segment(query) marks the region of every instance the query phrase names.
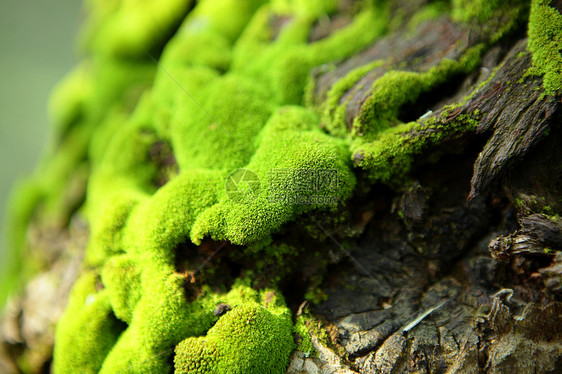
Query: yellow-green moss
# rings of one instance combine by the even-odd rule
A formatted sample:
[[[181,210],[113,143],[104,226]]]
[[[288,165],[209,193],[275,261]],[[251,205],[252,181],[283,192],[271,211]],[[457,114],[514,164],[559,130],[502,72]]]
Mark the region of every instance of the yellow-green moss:
[[[502,0],[452,0],[452,15],[455,20],[466,22],[482,22],[491,18],[498,9],[506,8],[508,6],[513,6],[514,1]]]
[[[107,290],[112,309],[115,316],[127,324],[131,323],[134,310],[141,296],[141,280],[142,270],[138,268],[131,256],[127,255],[118,255],[110,258],[103,268],[101,276],[103,283]]]
[[[313,113],[301,108],[283,107],[273,115],[264,128],[260,137],[260,145],[246,167],[258,176],[261,185],[259,194],[245,204],[240,204],[224,195],[219,203],[202,212],[194,224],[191,234],[192,241],[198,244],[206,235],[216,240],[228,240],[237,244],[247,244],[261,239],[278,228],[282,224],[295,218],[297,214],[313,209],[335,208],[338,203],[349,197],[354,186],[354,178],[345,159],[346,151],[343,144],[318,130],[318,119]],[[306,186],[301,185],[304,179],[300,173],[312,173],[316,170],[329,170],[334,172],[334,190],[315,190],[312,179]],[[296,198],[305,198],[311,194],[328,198],[333,195],[334,200],[327,203],[311,204],[288,203],[284,202]],[[277,181],[278,173],[282,173],[283,181]]]
[[[404,181],[404,178],[411,167],[415,156],[421,154],[423,150],[432,145],[438,144],[445,136],[452,136],[475,130],[478,124],[477,116],[458,115],[454,121],[447,122],[444,126],[437,118],[427,122],[413,122],[396,126],[384,131],[372,141],[357,140],[353,143],[355,161],[357,165],[370,171],[370,175],[373,180],[391,184],[396,186]],[[425,133],[424,137],[419,135],[415,140],[411,140],[411,134]],[[440,130],[434,132],[434,128]]]
[[[398,71],[389,71],[373,83],[370,96],[362,105],[360,115],[355,118],[353,131],[356,135],[369,137],[399,122],[397,117],[399,109],[405,104],[415,101],[421,93],[426,92],[456,75],[469,72],[476,67],[483,49],[481,45],[468,50],[463,57],[458,60],[444,59],[437,65],[424,72]]]
[[[362,156],[356,165],[370,170],[374,177],[385,182],[404,175],[416,154],[445,135],[474,128],[474,117],[461,117],[441,134],[409,143],[407,131],[421,129],[422,124],[397,124],[398,108],[455,74],[468,72],[477,64],[484,47],[478,46],[456,61],[446,60],[426,73],[389,72],[373,84],[373,93],[349,138],[343,122],[344,105],[338,104],[344,92],[380,61],[357,69],[331,90],[323,116],[330,134],[320,130],[321,116],[304,105],[304,94],[312,68],[347,58],[367,47],[389,28],[387,1],[360,1],[349,25],[320,40],[309,42],[311,28],[334,11],[338,1],[266,0],[177,0],[132,2],[88,0],[90,20],[85,29],[84,45],[91,55],[60,87],[52,102],[52,118],[57,129],[55,148],[14,207],[16,245],[21,246],[31,216],[50,218],[64,226],[78,208],[88,222],[91,233],[81,277],[73,289],[66,312],[57,327],[54,366],[56,372],[147,373],[170,372],[174,346],[176,371],[203,373],[283,373],[286,369],[293,344],[291,315],[282,298],[274,289],[252,290],[249,278],[236,280],[229,290],[194,284],[176,269],[177,258],[194,258],[196,245],[208,238],[247,246],[238,255],[250,259],[266,255],[263,264],[280,263],[303,249],[273,243],[270,236],[305,213],[337,210],[352,194],[355,184],[351,159],[358,152]],[[247,183],[244,203],[234,200],[225,189],[225,178],[239,167],[252,171],[260,181],[258,190]],[[152,154],[159,143],[168,145],[178,167],[161,185],[154,182],[164,167]],[[69,190],[73,181],[88,183],[84,203]],[[213,312],[218,303],[228,303],[232,309],[220,317]],[[278,31],[271,25],[276,16],[288,20]],[[184,265],[194,274],[200,264],[186,260]],[[284,273],[271,275],[273,285]]]
[[[69,373],[97,373],[101,367],[107,354],[112,348],[119,336],[124,326],[117,321],[113,314],[109,300],[108,290],[98,290],[98,275],[91,271],[83,274],[74,286],[66,309],[58,324],[55,338],[56,342],[54,354],[54,372],[61,374]]]
[[[474,130],[475,122],[460,120],[449,125],[447,129],[432,134],[428,132],[426,137],[411,142],[407,133],[417,128],[421,129],[426,126],[425,122],[402,124],[398,118],[398,114],[403,105],[413,102],[424,92],[428,91],[456,75],[468,73],[476,67],[484,50],[485,45],[477,45],[469,50],[457,60],[445,59],[425,72],[401,71],[389,71],[373,82],[371,89],[371,95],[363,102],[360,113],[354,120],[352,130],[348,130],[344,118],[347,103],[339,104],[342,92],[337,85],[328,93],[326,112],[337,114],[332,116],[328,114],[324,117],[326,121],[333,121],[326,129],[341,137],[345,131],[349,131],[351,156],[356,165],[369,171],[372,179],[389,183],[398,183],[409,170],[413,160],[413,156],[420,153],[428,144],[436,144],[445,133]],[[351,73],[343,81],[344,89],[366,73],[368,66]]]
[[[175,370],[176,374],[191,373],[242,374],[285,373],[291,351],[295,348],[292,333],[291,313],[284,305],[283,300],[272,290],[265,290],[258,294],[250,289],[245,289],[247,293],[254,294],[254,300],[250,300],[238,305],[231,303],[232,310],[223,315],[211,329],[204,336],[187,338],[177,345],[174,358]],[[231,293],[237,292],[235,287]]]
[[[125,0],[107,1],[85,0],[85,11],[88,16],[88,21],[84,27],[82,39],[82,43],[86,49],[97,54],[128,57],[144,57],[145,53],[152,52],[161,43],[165,42],[167,35],[171,33],[176,25],[182,20],[192,4],[192,0],[165,0],[123,1]]]
[[[101,270],[102,292],[115,317],[128,325],[102,361],[95,363],[102,373],[128,372],[157,373],[169,370],[169,358],[175,345],[184,340],[177,348],[176,364],[179,369],[208,363],[208,372],[284,372],[293,345],[291,316],[282,300],[272,291],[252,291],[247,284],[236,283],[228,293],[221,294],[204,287],[193,294],[184,277],[175,273],[176,250],[180,244],[190,240],[197,244],[206,237],[249,245],[247,256],[252,257],[254,247],[274,261],[295,248],[276,248],[267,238],[286,223],[311,210],[334,209],[352,194],[354,180],[345,143],[319,131],[319,117],[312,111],[294,104],[300,104],[309,72],[313,66],[347,56],[364,47],[384,30],[384,18],[376,19],[383,11],[368,4],[351,25],[330,37],[311,45],[307,45],[307,32],[317,19],[334,9],[326,3],[306,6],[304,2],[280,2],[258,8],[262,1],[219,1],[204,1],[197,5],[165,48],[151,89],[130,77],[140,77],[145,62],[119,61],[121,54],[110,45],[96,52],[100,57],[93,66],[71,78],[69,84],[61,89],[53,118],[62,123],[62,128],[87,128],[92,135],[86,153],[91,165],[85,210],[92,231],[86,254],[86,265]],[[260,194],[247,204],[241,204],[229,198],[223,182],[229,173],[238,168],[248,168],[260,178]],[[171,145],[179,170],[161,188],[152,183],[159,167],[150,156],[152,147],[160,141]],[[264,39],[273,11],[288,14],[295,20],[274,40]],[[269,200],[280,193],[290,197],[313,194],[334,198],[327,203],[293,204]],[[337,189],[317,189],[313,181],[302,177],[319,170],[329,170],[335,173],[330,183]],[[233,309],[218,320],[212,311],[218,302],[228,302]],[[84,79],[95,83],[73,101],[68,99]],[[138,55],[149,46],[132,40],[125,54]],[[96,88],[122,70],[127,70],[121,77],[101,88]],[[63,322],[58,331],[59,337],[73,334]],[[281,180],[275,179],[274,170],[289,171]],[[140,83],[135,95],[128,93],[135,82]],[[234,15],[239,22],[229,23],[222,19]],[[211,344],[201,345],[204,339],[215,342],[210,352]],[[64,353],[57,353],[57,360],[64,361]],[[152,46],[158,38],[144,41]]]
[[[550,6],[551,0],[535,0],[532,2],[528,33],[529,35],[528,47],[532,54],[533,66],[537,73],[543,76],[543,85],[547,94],[552,95],[558,94],[562,88],[562,16],[558,10]]]
[[[297,317],[293,328],[295,333],[298,344],[296,349],[304,353],[306,357],[315,355],[316,351],[313,346],[311,338],[310,331],[307,325],[307,316],[301,314]]]
[[[348,100],[342,104],[339,104],[344,94],[348,93],[357,83],[361,79],[368,73],[374,69],[384,64],[384,61],[377,60],[355,69],[350,72],[344,77],[337,81],[330,89],[327,95],[327,99],[323,105],[323,120],[325,121],[328,131],[333,135],[341,137],[346,137],[349,131],[346,123],[345,118]]]
[[[421,153],[427,146],[438,143],[445,134],[451,135],[474,130],[478,115],[460,116],[446,126],[438,125],[440,131],[433,133],[428,130],[428,123],[422,119],[408,124],[401,123],[398,117],[399,112],[407,104],[415,102],[419,96],[434,89],[443,83],[457,76],[467,74],[477,67],[484,53],[491,45],[515,30],[526,6],[518,2],[509,7],[505,1],[482,2],[478,1],[454,2],[452,15],[465,14],[461,20],[465,22],[485,22],[491,15],[505,11],[507,16],[506,23],[501,25],[486,24],[483,33],[488,35],[491,39],[467,49],[458,59],[443,59],[437,64],[425,70],[419,71],[397,70],[388,71],[372,83],[369,96],[362,102],[360,111],[354,119],[351,130],[345,120],[346,102],[340,103],[342,95],[354,87],[354,83],[371,70],[367,67],[358,69],[334,86],[327,96],[324,120],[328,122],[327,128],[333,135],[343,136],[345,132],[349,133],[351,156],[356,165],[367,170],[372,180],[380,181],[396,185],[400,184],[414,161],[414,156]],[[413,140],[408,133],[425,130],[426,135]],[[440,122],[434,120],[429,124],[429,128]],[[478,14],[483,18],[474,18]]]
[[[324,325],[319,319],[311,314],[306,306],[301,311],[301,314],[297,316],[294,326],[294,329],[298,343],[297,350],[304,353],[305,357],[315,357],[318,353],[314,347],[312,340],[313,336],[318,342],[325,346],[331,346],[332,344],[330,338]],[[342,352],[342,355],[347,354]]]
[[[435,19],[438,17],[451,11],[449,1],[441,1],[432,1],[415,13],[412,17],[408,22],[407,26],[408,34],[413,35],[419,25],[423,22]]]

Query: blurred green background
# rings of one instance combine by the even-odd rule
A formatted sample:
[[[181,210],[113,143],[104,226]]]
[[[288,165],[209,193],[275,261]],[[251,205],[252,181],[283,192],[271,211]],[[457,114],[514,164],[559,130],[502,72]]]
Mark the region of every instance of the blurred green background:
[[[0,172],[0,223],[2,230],[0,240],[0,265],[4,265],[9,259],[9,252],[5,245],[4,230],[4,222],[6,218],[6,206],[9,194],[15,181],[31,174],[48,142],[49,136],[49,122],[47,116],[48,97],[54,85],[70,71],[77,61],[75,43],[80,23],[81,0],[26,0],[16,1],[2,0],[0,6]]]

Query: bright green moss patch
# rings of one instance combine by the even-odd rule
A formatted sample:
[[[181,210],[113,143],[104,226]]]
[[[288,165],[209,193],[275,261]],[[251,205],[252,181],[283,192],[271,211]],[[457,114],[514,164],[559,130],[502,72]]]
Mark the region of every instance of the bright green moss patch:
[[[316,17],[330,14],[337,9],[337,0],[273,0],[272,2],[277,11],[282,13],[297,14],[304,14],[309,16]]]
[[[420,10],[414,14],[408,23],[407,28],[409,32],[413,34],[421,23],[430,20],[435,19],[450,10],[450,6],[449,1],[432,1]]]
[[[181,95],[178,109],[172,119],[172,143],[180,169],[190,169],[203,168],[230,171],[246,165],[255,151],[254,139],[263,126],[273,109],[271,93],[263,86],[243,77],[230,74],[222,78],[212,81],[203,89],[199,91],[199,99],[206,112],[186,94]],[[211,118],[207,113],[213,113]]]
[[[423,70],[413,70],[403,69],[398,66],[393,70],[387,71],[373,82],[369,90],[369,95],[361,104],[361,108],[351,123],[347,110],[348,103],[354,95],[359,95],[359,90],[367,90],[358,82],[386,62],[376,61],[353,70],[331,87],[326,100],[320,109],[325,127],[331,135],[348,139],[353,160],[357,166],[368,170],[372,179],[389,183],[400,183],[401,178],[408,172],[413,162],[413,155],[417,154],[429,144],[437,144],[439,139],[429,140],[430,136],[422,140],[411,141],[406,133],[419,125],[411,124],[401,124],[398,115],[407,116],[403,108],[408,104],[414,103],[424,94],[438,94],[437,89],[442,84],[472,71],[477,67],[484,53],[489,46],[514,30],[523,12],[524,6],[520,3],[509,5],[504,1],[485,2],[481,1],[457,1],[452,3],[452,16],[460,21],[476,24],[480,24],[496,15],[505,14],[502,25],[487,22],[482,32],[490,37],[489,41],[475,45],[465,51],[456,59],[443,59],[438,63]],[[451,125],[452,131],[470,131],[475,127],[472,118],[458,119],[464,126]],[[429,13],[434,15],[444,10],[444,4],[436,4],[434,10],[426,9]],[[439,131],[437,136],[443,135]]]
[[[50,99],[49,108],[50,122],[58,126],[56,130],[59,134],[63,134],[73,125],[80,121],[81,117],[86,110],[85,105],[92,93],[94,85],[93,78],[89,71],[88,66],[84,64],[73,71],[62,81],[56,87]]]
[[[349,57],[355,52],[364,48],[371,42],[386,31],[388,20],[388,10],[386,6],[374,6],[366,2],[363,10],[357,14],[352,23],[331,36],[313,43],[308,44],[308,34],[316,19],[307,14],[296,13],[288,24],[281,31],[273,43],[266,44],[263,36],[271,34],[269,20],[272,15],[266,12],[259,12],[242,35],[239,43],[234,50],[232,70],[268,84],[272,92],[277,95],[277,103],[282,104],[302,104],[303,97],[309,74],[312,68],[332,61]]]
[[[310,331],[307,324],[307,316],[303,315],[297,316],[293,329],[296,335],[296,339],[298,344],[296,349],[304,353],[307,357],[315,355],[316,351],[313,346],[311,338]]]
[[[11,251],[9,255],[2,256],[7,260],[0,263],[0,309],[2,309],[11,293],[15,292],[23,281],[26,281],[36,269],[36,264],[30,264],[27,260],[24,267],[23,264],[25,242],[27,231],[27,225],[31,221],[33,214],[42,198],[41,192],[37,182],[33,178],[23,182],[19,182],[11,194],[8,203],[8,208],[6,214],[6,225],[2,229],[3,236]]]
[[[346,137],[348,133],[348,129],[345,121],[345,117],[347,106],[347,102],[342,105],[340,105],[343,95],[348,93],[356,84],[363,77],[372,70],[384,64],[384,61],[373,61],[373,62],[355,69],[350,72],[343,78],[337,81],[331,88],[327,95],[327,98],[324,104],[323,119],[327,123],[328,130],[331,134],[341,137]]]
[[[487,20],[492,17],[499,7],[513,6],[514,1],[502,0],[452,0],[452,15],[454,19],[464,22],[476,21],[482,22]]]
[[[186,240],[195,219],[202,210],[216,202],[217,187],[222,180],[220,173],[201,170],[183,172],[162,188],[150,199],[144,199],[131,214],[128,220],[123,233],[123,244],[127,251],[145,257],[142,261],[155,261],[154,266],[162,266],[171,267],[173,263],[175,246]]]
[[[183,278],[175,274],[159,270],[155,267],[149,269],[144,269],[141,278],[142,295],[135,307],[129,327],[125,330],[104,360],[100,373],[161,373],[170,371],[169,359],[174,346],[187,336],[197,336],[205,333],[217,319],[212,312],[219,300],[216,294],[203,291],[197,300],[188,303],[186,299]]]
[[[234,305],[231,311],[226,312],[208,332],[205,336],[187,338],[177,345],[174,359],[175,373],[223,373],[240,374],[285,373],[290,353],[295,347],[293,342],[291,314],[277,294],[271,290],[263,290],[260,295],[248,288],[245,292],[250,295],[254,294],[255,301],[247,301],[238,305]],[[227,297],[240,291],[235,287]]]
[[[131,324],[134,309],[141,296],[141,277],[142,271],[135,264],[135,263],[129,255],[112,256],[104,267],[101,275],[104,286],[107,288],[112,309],[115,316],[127,324]]]
[[[409,140],[407,133],[422,125],[414,123],[402,124],[397,116],[403,106],[416,100],[420,95],[433,89],[443,82],[456,76],[470,72],[477,66],[484,49],[484,45],[477,45],[469,50],[457,60],[445,59],[425,72],[403,71],[399,70],[386,72],[372,84],[370,96],[363,102],[359,115],[355,117],[350,133],[352,157],[356,165],[369,171],[372,179],[389,183],[399,183],[400,179],[408,172],[413,161],[412,156],[419,153],[427,144],[436,144],[448,129],[444,129],[424,139]],[[347,103],[340,104],[343,89],[353,85],[354,81],[365,74],[363,67],[350,73],[343,81],[342,87],[335,85],[328,95],[325,120],[333,122],[326,127],[336,135],[342,136],[348,130],[345,121],[345,112]],[[460,131],[472,131],[475,125],[471,122]],[[457,131],[464,126],[451,124],[451,131]],[[335,113],[332,117],[329,113]]]
[[[296,335],[297,344],[297,350],[304,353],[304,357],[316,357],[318,352],[316,350],[312,341],[313,337],[321,344],[325,346],[332,346],[331,341],[325,326],[318,318],[311,314],[306,306],[301,310],[301,314],[297,316],[294,326],[294,330]],[[347,353],[341,352],[342,357]],[[339,348],[343,351],[343,348]]]
[[[356,117],[353,127],[353,135],[369,137],[399,122],[397,117],[400,109],[403,105],[415,101],[422,93],[426,92],[457,75],[470,72],[478,63],[482,50],[482,46],[476,46],[468,51],[463,57],[458,60],[444,59],[437,65],[424,72],[398,71],[389,71],[373,83],[372,92],[368,99],[363,103],[360,115]]]
[[[206,210],[198,217],[191,234],[192,241],[199,243],[206,235],[216,240],[228,240],[236,244],[247,244],[264,238],[267,234],[276,230],[282,223],[294,219],[296,215],[311,209],[333,208],[350,195],[354,185],[354,178],[344,157],[346,153],[344,144],[327,136],[318,130],[318,118],[313,114],[303,109],[293,108],[281,108],[270,120],[262,132],[260,146],[246,167],[256,173],[261,185],[259,194],[248,199],[248,204],[240,204],[225,195],[218,204]],[[319,187],[314,184],[324,177],[313,173],[329,173],[330,185]],[[249,188],[248,193],[254,193]]]
[[[103,1],[87,0],[85,9],[88,15],[88,21],[84,29],[83,43],[87,49],[98,54],[131,57],[139,57],[143,58],[146,53],[151,52],[161,43],[165,42],[165,38],[182,19],[192,4],[192,0],[145,0],[141,2],[137,1]]]
[[[98,291],[98,276],[93,272],[86,272],[78,281],[73,288],[68,305],[58,324],[55,338],[57,342],[54,353],[54,372],[59,373],[97,373],[101,367],[105,357],[115,343],[123,327],[113,315],[109,300],[109,295],[106,290]]]
[[[528,47],[532,54],[533,66],[537,73],[543,76],[543,85],[548,95],[554,95],[559,93],[562,88],[562,16],[558,10],[550,6],[551,0],[536,0],[532,2],[528,33],[529,37]]]
[[[472,116],[460,115],[445,125],[434,119],[427,122],[423,121],[419,123],[414,122],[393,127],[381,133],[374,141],[366,142],[359,139],[352,144],[355,150],[354,158],[357,165],[370,171],[370,175],[373,180],[396,185],[401,184],[414,161],[414,157],[422,152],[427,146],[438,144],[444,137],[474,130],[478,126],[477,114]],[[411,134],[421,133],[425,135],[411,139]],[[431,131],[436,128],[440,131]]]

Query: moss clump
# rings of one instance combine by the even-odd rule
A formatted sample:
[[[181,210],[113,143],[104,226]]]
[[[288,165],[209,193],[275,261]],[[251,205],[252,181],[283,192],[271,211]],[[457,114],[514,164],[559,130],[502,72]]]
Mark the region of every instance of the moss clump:
[[[238,373],[243,374],[284,373],[288,364],[289,353],[294,349],[292,333],[292,324],[290,311],[283,304],[274,291],[263,290],[260,295],[247,288],[248,294],[254,294],[257,300],[235,306],[217,321],[215,325],[209,329],[205,336],[189,337],[178,344],[175,350],[175,373]],[[235,288],[231,293],[237,293]]]
[[[54,371],[58,373],[98,373],[108,353],[112,348],[124,327],[113,315],[107,290],[98,291],[98,278],[95,272],[85,272],[74,286],[66,309],[58,324],[56,338],[56,345],[54,355]]]
[[[497,10],[503,10],[510,6],[513,6],[514,1],[502,0],[452,0],[452,15],[454,19],[464,22],[477,22],[481,23],[489,19],[496,14]]]
[[[355,161],[357,165],[370,171],[372,179],[393,185],[402,184],[414,161],[415,156],[421,154],[423,150],[432,145],[438,144],[445,137],[475,130],[478,124],[477,115],[460,115],[445,125],[438,119],[433,119],[428,122],[423,121],[404,124],[393,127],[383,132],[374,140],[370,142],[359,140],[353,144],[356,148]],[[411,135],[416,133],[425,135],[416,137],[415,141],[410,139]],[[434,128],[440,130],[434,132]]]
[[[347,102],[341,103],[341,97],[363,76],[379,64],[380,61],[354,70],[330,90],[324,109],[324,120],[328,121],[327,129],[336,136],[343,136],[346,132],[353,160],[356,165],[369,171],[372,179],[388,183],[400,183],[403,176],[408,172],[413,160],[413,156],[420,153],[428,144],[437,144],[444,134],[459,131],[472,131],[475,126],[475,122],[459,118],[456,122],[449,124],[447,129],[442,125],[438,125],[440,131],[433,133],[426,131],[427,137],[409,142],[409,133],[422,129],[428,124],[422,120],[406,124],[401,123],[397,117],[401,107],[416,100],[422,93],[429,91],[452,77],[472,71],[477,65],[486,46],[480,44],[468,50],[457,60],[445,59],[426,71],[417,72],[396,70],[387,72],[373,82],[370,95],[362,104],[359,115],[355,117],[350,130],[345,120]]]
[[[405,104],[415,101],[421,93],[426,92],[456,75],[469,72],[477,66],[481,52],[483,48],[479,46],[467,52],[460,60],[444,59],[437,65],[424,72],[396,71],[387,72],[373,83],[371,96],[363,103],[360,115],[356,117],[353,126],[353,135],[366,136],[367,138],[380,132],[399,122],[397,117],[399,109]]]
[[[346,137],[348,132],[345,116],[349,99],[344,103],[340,105],[340,103],[344,95],[349,93],[349,92],[358,82],[362,78],[368,73],[374,69],[384,64],[384,61],[374,61],[366,65],[357,68],[348,73],[345,77],[337,81],[331,88],[327,95],[327,99],[324,104],[323,113],[323,120],[326,122],[328,131],[333,135],[341,137]]]
[[[143,57],[144,53],[151,52],[157,48],[159,44],[165,42],[166,35],[173,32],[174,26],[181,21],[193,3],[191,0],[174,0],[158,1],[150,0],[142,2],[118,1],[97,1],[85,0],[88,21],[84,28],[83,38],[82,42],[85,48],[98,54],[131,57]]]
[[[488,2],[477,0],[473,1],[453,1],[451,11],[452,17],[458,21],[469,23],[468,27],[482,26],[481,34],[488,36],[488,40],[463,50],[456,59],[444,58],[434,65],[418,67],[410,69],[394,64],[394,69],[388,70],[381,75],[380,66],[393,62],[377,61],[357,68],[333,85],[320,109],[327,129],[331,135],[346,138],[354,164],[368,171],[371,179],[397,186],[401,184],[414,161],[414,157],[432,144],[438,144],[445,134],[452,135],[474,130],[477,124],[478,114],[461,116],[445,125],[446,121],[440,121],[434,118],[429,122],[421,118],[411,123],[402,123],[398,117],[399,113],[407,104],[415,102],[422,95],[437,89],[443,83],[471,72],[478,66],[483,55],[490,46],[516,29],[526,7],[521,1],[511,4],[501,0]],[[359,112],[351,119],[347,118],[348,103],[355,94],[366,89],[361,84],[363,78],[373,71],[376,78],[368,91],[369,95],[361,102]],[[502,24],[497,24],[493,17],[502,15]],[[427,8],[429,14],[435,14],[436,9]],[[421,137],[412,138],[412,134],[423,133]],[[430,131],[436,127],[440,131]]]
[[[72,347],[71,342],[80,338],[82,325],[72,322],[72,316],[91,316],[80,283],[57,330],[56,367],[61,371],[115,373],[158,373],[171,371],[170,358],[176,346],[175,368],[179,373],[197,367],[200,372],[284,372],[293,346],[291,314],[280,297],[270,290],[253,291],[247,281],[237,280],[231,288],[211,289],[176,271],[176,258],[193,254],[179,253],[181,247],[197,252],[196,245],[209,238],[247,246],[245,257],[254,258],[257,251],[266,256],[265,265],[299,249],[274,245],[269,238],[285,224],[308,212],[337,209],[350,197],[355,184],[346,143],[319,130],[320,118],[315,112],[302,106],[304,90],[312,67],[353,55],[383,33],[388,23],[386,5],[366,3],[357,8],[352,24],[317,42],[308,43],[308,35],[315,22],[336,9],[337,2],[230,0],[196,2],[173,0],[162,3],[151,2],[141,5],[89,2],[91,17],[85,32],[85,45],[92,55],[62,84],[53,98],[52,117],[57,127],[60,161],[49,161],[55,172],[38,178],[44,187],[35,202],[64,201],[64,189],[76,164],[87,163],[87,193],[81,209],[91,229],[84,265],[89,274],[102,274],[95,294],[100,320],[87,328],[87,337]],[[225,180],[238,169],[247,169],[258,178],[259,188],[255,190],[242,179],[238,193],[249,194],[244,202],[236,201],[225,187]],[[292,19],[274,36],[270,20],[278,15]],[[230,304],[232,310],[220,318],[212,310],[221,302]],[[154,158],[154,150],[166,143],[169,161]],[[106,335],[98,348],[88,336]],[[186,261],[187,272],[196,273],[197,263]],[[150,59],[164,46],[157,65]],[[163,45],[175,27],[179,31]],[[281,280],[283,271],[271,280]],[[162,167],[175,171],[163,174]]]
[[[342,201],[350,195],[354,185],[354,178],[344,158],[346,153],[342,143],[337,141],[318,130],[318,118],[312,113],[300,108],[285,107],[278,110],[270,119],[260,134],[260,145],[246,167],[257,175],[261,184],[260,193],[248,200],[248,204],[240,204],[224,195],[218,203],[205,210],[195,221],[191,234],[192,241],[199,243],[203,237],[209,236],[216,240],[228,240],[237,244],[245,244],[264,239],[265,234],[273,231],[283,223],[292,220],[299,214],[312,209],[335,208]],[[315,173],[329,173],[330,185],[321,188],[314,185],[316,179],[323,178]],[[303,203],[295,200],[305,200],[313,194],[314,198]]]
[[[314,347],[311,338],[311,334],[307,322],[307,316],[303,315],[299,315],[296,319],[294,327],[295,336],[298,343],[296,350],[303,352],[306,357],[313,356],[317,353]]]
[[[559,93],[562,87],[562,16],[558,10],[550,6],[551,0],[535,0],[532,2],[528,33],[529,35],[528,47],[532,54],[533,66],[536,73],[543,76],[543,85],[547,94],[552,95]]]
[[[102,271],[101,278],[109,294],[109,298],[113,312],[117,318],[128,324],[132,323],[133,313],[135,308],[141,296],[140,291],[141,276],[142,272],[135,266],[135,262],[127,255],[112,256],[106,263]]]

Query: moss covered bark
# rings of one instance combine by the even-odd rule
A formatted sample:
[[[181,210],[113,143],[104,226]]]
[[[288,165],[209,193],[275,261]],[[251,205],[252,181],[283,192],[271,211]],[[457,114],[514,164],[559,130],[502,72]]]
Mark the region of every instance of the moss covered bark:
[[[312,370],[373,372],[495,370],[510,368],[504,347],[516,341],[511,358],[531,352],[544,358],[538,372],[558,369],[557,342],[546,335],[529,336],[528,323],[511,318],[526,303],[534,303],[520,316],[530,322],[540,313],[554,320],[560,303],[555,281],[557,241],[534,240],[535,247],[550,246],[542,258],[515,277],[515,265],[483,280],[472,274],[495,262],[476,243],[517,226],[513,214],[547,213],[553,223],[561,210],[559,168],[552,168],[553,180],[534,186],[524,164],[539,165],[559,137],[560,13],[556,2],[542,1],[386,1],[212,0],[170,2],[87,2],[88,19],[82,37],[84,60],[57,88],[50,108],[57,143],[34,177],[16,193],[12,208],[11,241],[14,251],[34,258],[34,265],[26,264],[27,274],[49,273],[74,285],[63,314],[57,320],[52,367],[56,373],[279,373]],[[53,341],[39,342],[44,353],[33,359],[25,349],[19,352],[5,334],[4,355],[31,373],[49,365]],[[539,295],[506,310],[493,295],[501,288],[521,286]],[[550,273],[550,287],[529,285],[525,271]],[[497,258],[533,255],[494,247]],[[441,309],[460,315],[458,327],[438,314]],[[434,312],[436,335],[427,324],[414,328]],[[545,180],[543,167],[534,167],[540,181]],[[493,303],[494,313],[476,312]],[[509,174],[523,167],[519,179]],[[556,238],[557,225],[548,226]]]

